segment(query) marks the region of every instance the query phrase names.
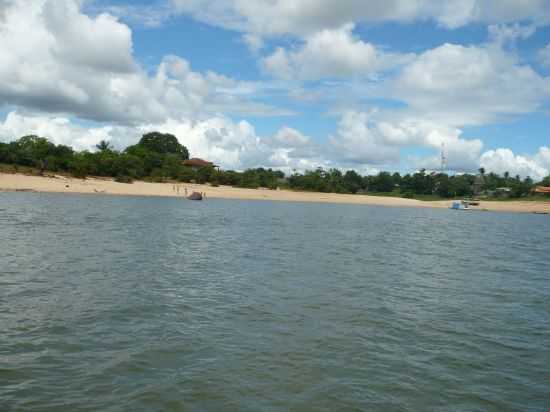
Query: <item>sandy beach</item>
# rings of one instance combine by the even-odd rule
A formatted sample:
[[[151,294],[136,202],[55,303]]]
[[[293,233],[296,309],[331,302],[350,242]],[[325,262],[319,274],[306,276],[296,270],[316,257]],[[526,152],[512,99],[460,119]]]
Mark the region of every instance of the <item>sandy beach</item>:
[[[136,181],[131,184],[117,183],[111,179],[95,178],[78,179],[59,175],[51,175],[44,177],[19,174],[0,174],[0,191],[18,191],[66,193],[149,196],[184,197],[186,188],[188,193],[195,191],[206,193],[206,198],[216,198],[305,202],[358,204],[401,207],[416,207],[449,208],[453,200],[437,201],[422,201],[411,199],[378,196],[303,192],[284,190],[247,189],[223,186],[216,187],[186,183],[151,183],[140,181]],[[516,201],[482,201],[480,205],[473,209],[493,211],[533,213],[550,213],[550,202]]]

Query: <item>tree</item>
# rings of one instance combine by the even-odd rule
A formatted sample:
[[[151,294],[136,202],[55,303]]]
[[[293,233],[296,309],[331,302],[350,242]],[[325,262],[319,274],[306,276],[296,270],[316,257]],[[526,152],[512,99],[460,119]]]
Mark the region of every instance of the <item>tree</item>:
[[[56,146],[47,139],[33,135],[22,136],[17,142],[16,140],[14,148],[15,151],[16,163],[26,166],[38,167],[42,172],[46,167],[45,160],[50,155],[54,154]]]
[[[11,158],[10,147],[8,144],[0,142],[0,163],[11,163]]]
[[[94,146],[101,152],[113,151],[113,149],[111,143],[107,141],[103,140],[102,140],[97,144]]]
[[[450,180],[447,174],[441,173],[436,176],[436,181],[434,190],[436,194],[442,197],[450,197],[451,195],[451,187]]]
[[[353,170],[348,170],[345,174],[343,178],[343,182],[347,192],[356,193],[362,188],[363,182],[362,177],[358,173]]]
[[[394,181],[392,175],[388,172],[380,172],[377,176],[373,176],[370,182],[369,190],[376,192],[392,192],[394,188]]]
[[[189,153],[187,148],[179,143],[178,139],[173,134],[165,134],[157,132],[152,132],[150,133],[144,134],[138,144],[148,150],[154,152],[161,154],[173,154],[178,155],[181,160],[189,159]]]

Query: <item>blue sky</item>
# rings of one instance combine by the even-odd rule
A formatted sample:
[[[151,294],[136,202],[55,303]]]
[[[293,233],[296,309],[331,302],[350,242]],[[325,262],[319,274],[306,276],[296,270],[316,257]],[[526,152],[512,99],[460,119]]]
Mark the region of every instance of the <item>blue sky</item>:
[[[233,169],[261,166],[275,167],[287,171],[325,167],[354,168],[365,174],[385,170],[408,172],[419,168],[438,169],[440,150],[445,150],[451,172],[472,171],[482,166],[489,170],[542,178],[550,173],[550,2],[538,0],[507,2],[476,0],[440,2],[434,0],[406,1],[319,0],[296,3],[289,0],[159,0],[155,2],[115,0],[0,0],[0,65],[0,139],[8,141],[32,132],[79,149],[90,149],[103,138],[121,148],[138,140],[141,133],[153,129],[174,133],[194,154]]]

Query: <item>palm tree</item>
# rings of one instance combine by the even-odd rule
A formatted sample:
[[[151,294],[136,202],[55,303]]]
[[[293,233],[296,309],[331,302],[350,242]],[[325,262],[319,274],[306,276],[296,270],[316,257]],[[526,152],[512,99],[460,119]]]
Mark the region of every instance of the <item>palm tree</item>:
[[[112,146],[109,141],[101,140],[95,147],[100,151],[102,152],[107,151],[112,151]]]

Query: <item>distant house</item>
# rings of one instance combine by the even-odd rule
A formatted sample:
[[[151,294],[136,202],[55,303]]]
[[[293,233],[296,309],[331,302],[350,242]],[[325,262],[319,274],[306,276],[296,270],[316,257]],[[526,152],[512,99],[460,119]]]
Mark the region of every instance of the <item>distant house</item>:
[[[499,197],[510,197],[512,193],[512,189],[508,187],[498,187],[500,188],[496,188],[494,192],[494,196]]]
[[[532,191],[536,194],[550,195],[550,187],[546,186],[538,186]]]
[[[215,163],[211,162],[198,158],[194,158],[186,160],[183,161],[183,165],[193,168],[193,170],[198,170],[204,168],[219,168],[219,166],[214,164]]]

